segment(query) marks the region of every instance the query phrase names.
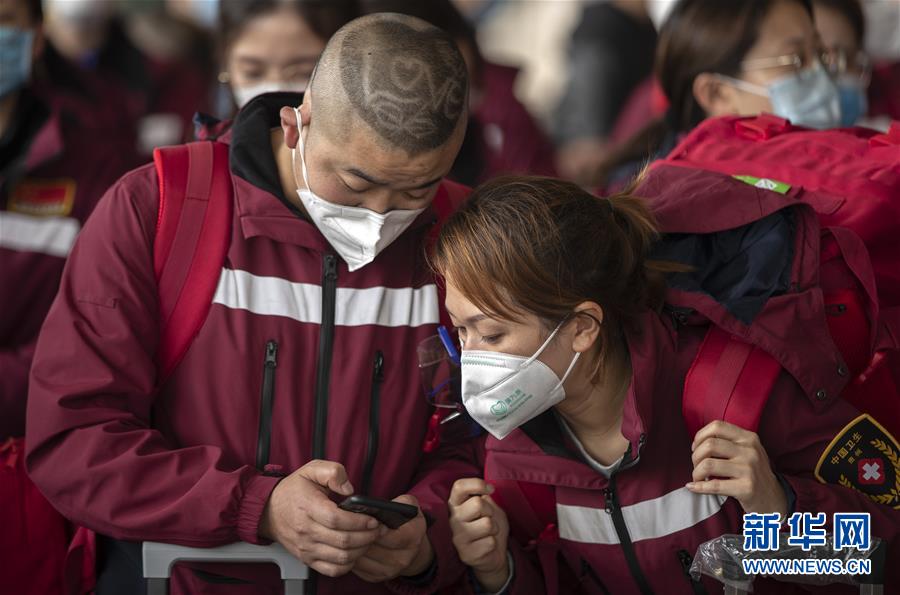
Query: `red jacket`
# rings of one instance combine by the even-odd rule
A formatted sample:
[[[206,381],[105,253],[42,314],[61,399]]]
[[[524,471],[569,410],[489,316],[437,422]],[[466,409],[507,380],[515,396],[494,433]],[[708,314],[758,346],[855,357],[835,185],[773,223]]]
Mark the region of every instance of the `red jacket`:
[[[127,151],[96,136],[95,130],[84,125],[83,114],[48,107],[26,90],[21,93],[13,119],[12,142],[16,152],[0,168],[0,308],[3,314],[0,318],[0,438],[24,435],[25,405],[29,369],[39,329],[56,293],[66,256],[82,225],[108,187],[132,164]]]
[[[342,463],[358,492],[388,499],[409,491],[434,518],[428,534],[439,558],[434,582],[419,589],[397,580],[394,590],[423,593],[454,579],[461,569],[450,541],[445,502],[454,479],[474,471],[462,446],[453,461],[426,460],[420,453],[430,409],[423,396],[416,361],[416,344],[434,334],[440,311],[435,283],[424,261],[423,242],[435,219],[430,209],[369,265],[351,274],[318,230],[283,201],[269,142],[269,129],[278,123],[278,107],[291,102],[278,95],[259,99],[242,111],[231,132],[230,164],[234,189],[234,223],[231,243],[208,318],[183,360],[161,387],[154,359],[160,334],[152,253],[158,206],[158,179],[150,165],[127,174],[107,194],[73,250],[58,296],[41,334],[33,370],[28,419],[28,468],[37,484],[57,508],[75,521],[115,539],[162,541],[194,546],[214,546],[238,540],[260,543],[257,529],[264,506],[279,478],[263,475],[255,467],[264,366],[276,343],[270,467],[289,474],[312,459],[314,439],[323,440],[324,458]],[[384,593],[385,586],[367,584],[351,574],[339,579],[319,578],[319,593]],[[231,575],[277,585],[277,575],[252,566],[226,569]],[[333,359],[323,374],[331,380],[329,390],[317,395],[318,368],[331,340]],[[173,580],[189,593],[202,590],[202,580],[184,571]],[[335,280],[337,287],[333,304],[322,286]],[[334,312],[333,335],[321,322]],[[317,411],[325,421],[316,426]],[[362,477],[371,471],[370,486]],[[261,593],[260,585],[245,592]]]
[[[553,145],[524,105],[514,95],[515,80],[519,72],[517,68],[484,62],[482,70],[482,97],[472,116],[480,124],[482,135],[482,153],[485,163],[480,179],[487,180],[500,174],[517,173],[539,175],[555,175],[555,157]]]
[[[673,313],[672,319],[647,312],[637,328],[626,334],[634,376],[624,406],[622,432],[631,444],[629,461],[609,481],[586,464],[561,430],[552,413],[542,415],[501,441],[487,437],[485,469],[486,478],[548,485],[554,487],[559,543],[572,582],[562,584],[558,592],[638,593],[640,579],[656,594],[694,593],[684,568],[700,544],[724,533],[741,533],[741,507],[732,499],[693,494],[683,486],[692,479],[691,437],[682,416],[683,383],[707,329],[700,321]],[[826,512],[830,521],[833,511],[866,511],[872,514],[872,534],[889,541],[888,591],[898,586],[900,511],[877,503],[858,491],[820,482],[813,474],[819,460],[835,448],[831,441],[854,431],[846,429],[860,414],[854,407],[837,396],[840,377],[829,358],[838,352],[826,334],[822,301],[815,299],[818,265],[818,225],[813,211],[804,205],[793,210],[790,239],[796,253],[785,262],[793,290],[773,298],[754,322],[762,344],[785,360],[787,369],[778,378],[763,412],[758,433],[774,469],[792,488],[795,512]],[[724,176],[705,172],[676,187],[681,172],[654,171],[636,193],[649,198],[663,229],[700,233],[736,227],[772,213],[796,199],[739,185],[721,186]],[[515,575],[512,593],[544,593],[544,582],[537,572],[535,557],[514,543]],[[703,318],[728,318],[727,312],[709,296],[670,291],[669,300],[702,313]],[[736,274],[758,246],[769,253],[776,244],[770,234],[729,261]],[[864,251],[846,255],[855,271],[870,271]],[[784,592],[791,587],[757,580],[758,592]],[[726,186],[734,203],[730,208],[716,192]],[[527,526],[530,520],[511,516],[511,526]],[[710,592],[721,592],[715,581],[703,580]],[[850,482],[858,485],[854,461]],[[727,251],[725,237],[716,246]],[[522,516],[522,508],[506,507]]]

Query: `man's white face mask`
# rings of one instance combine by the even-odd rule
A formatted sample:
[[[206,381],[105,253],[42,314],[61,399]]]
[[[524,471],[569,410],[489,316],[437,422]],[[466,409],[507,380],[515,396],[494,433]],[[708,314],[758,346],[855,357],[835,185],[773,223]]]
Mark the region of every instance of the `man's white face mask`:
[[[405,210],[393,210],[383,214],[365,208],[344,206],[333,203],[313,193],[310,188],[305,160],[305,151],[300,111],[295,107],[299,137],[298,141],[303,179],[306,189],[296,189],[302,203],[313,222],[335,250],[347,264],[351,272],[361,268],[374,260],[379,253],[404,232],[425,209]],[[296,158],[296,150],[292,150],[292,159]]]

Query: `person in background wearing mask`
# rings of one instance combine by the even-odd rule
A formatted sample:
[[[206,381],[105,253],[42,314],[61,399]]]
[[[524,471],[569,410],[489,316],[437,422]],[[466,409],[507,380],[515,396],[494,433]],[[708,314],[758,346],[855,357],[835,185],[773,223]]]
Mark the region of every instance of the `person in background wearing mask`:
[[[479,476],[456,481],[449,500],[454,544],[484,592],[535,593],[664,593],[669,595],[719,591],[714,582],[698,585],[686,571],[699,544],[727,533],[741,533],[741,512],[789,514],[799,512],[870,511],[873,534],[887,539],[889,560],[897,560],[898,511],[877,503],[859,491],[819,482],[812,473],[820,456],[858,412],[847,402],[835,399],[827,409],[817,408],[791,374],[782,373],[762,414],[758,434],[718,419],[690,436],[681,413],[684,379],[704,338],[706,326],[676,325],[662,309],[665,270],[679,270],[675,264],[649,260],[658,234],[645,202],[626,194],[599,199],[569,182],[533,177],[502,177],[479,187],[442,228],[431,261],[446,281],[446,308],[459,334],[462,401],[470,415],[491,434],[485,440],[487,479],[526,483],[548,490],[556,536],[550,538],[551,556],[546,557],[510,538],[510,525],[521,530],[538,511],[525,505],[503,510],[491,496],[495,488]],[[681,218],[716,210],[708,203],[718,198],[695,193]],[[760,593],[778,593],[776,584],[758,578],[753,588]],[[537,558],[548,573],[555,563],[559,573],[537,575]],[[518,538],[541,542],[537,534]],[[747,201],[757,192],[748,187]]]
[[[621,187],[650,161],[667,154],[683,135],[706,118],[727,115],[754,115],[767,112],[786,118],[796,125],[829,129],[841,125],[841,112],[838,88],[824,64],[825,51],[814,25],[811,0],[681,0],[671,11],[660,31],[655,68],[660,85],[669,102],[668,112],[611,153],[596,171],[593,180],[597,186]]]
[[[27,423],[28,472],[54,506],[78,523],[98,532],[98,594],[142,592],[140,541],[149,539],[198,546],[277,541],[312,569],[316,593],[431,593],[456,580],[463,571],[450,543],[446,498],[454,479],[478,471],[468,444],[453,445],[453,452],[421,456],[431,406],[422,396],[415,346],[435,334],[440,312],[434,277],[425,264],[424,248],[437,218],[431,202],[448,195],[446,177],[460,147],[466,125],[467,79],[465,63],[451,37],[411,16],[376,14],[351,21],[326,44],[306,94],[267,93],[245,104],[226,136],[234,214],[228,251],[207,318],[182,359],[160,387],[156,353],[161,337],[153,251],[161,184],[153,165],[131,171],[109,191],[78,241],[35,355]],[[279,593],[281,585],[276,569],[261,565],[193,565],[174,569],[171,593],[205,593],[225,581],[230,593]],[[394,531],[382,526],[371,516],[339,510],[334,500],[354,493],[419,505],[421,514]]]
[[[206,60],[183,60],[165,53],[172,50],[172,42],[155,40],[147,19],[130,19],[125,9],[134,8],[142,3],[117,3],[107,0],[46,0],[46,32],[49,42],[48,75],[54,79],[70,76],[73,71],[84,77],[93,79],[103,94],[102,100],[109,111],[121,111],[136,129],[136,150],[148,157],[154,147],[182,142],[191,135],[193,115],[199,111],[209,112],[212,73]],[[178,26],[163,15],[160,22],[168,22],[173,29]],[[156,50],[155,56],[146,50]]]
[[[0,275],[0,388],[0,442],[11,436],[22,436],[25,428],[25,408],[29,369],[39,329],[55,295],[67,255],[81,227],[106,189],[135,162],[125,146],[89,125],[95,120],[90,112],[65,110],[46,98],[54,89],[43,88],[38,94],[32,84],[32,74],[45,48],[40,0],[0,0]]]
[[[135,162],[130,149],[97,112],[98,107],[70,94],[73,88],[60,81],[35,82],[46,46],[42,26],[41,0],[0,0],[0,313],[0,514],[0,592],[54,595],[63,593],[63,563],[72,529],[38,491],[26,474],[23,462],[26,407],[30,369],[39,331],[59,287],[66,259],[78,233],[106,189]]]
[[[824,58],[826,67],[837,84],[840,100],[842,126],[852,126],[865,117],[868,108],[867,94],[872,72],[871,60],[864,50],[865,30],[865,20],[860,0],[813,0],[814,16],[815,24],[825,51]]]
[[[220,0],[219,44],[222,68],[218,78],[225,85],[233,99],[225,116],[230,116],[235,105],[239,110],[253,98],[264,93],[282,91],[300,93],[306,89],[315,65],[328,40],[342,26],[359,15],[355,0],[297,0],[290,2],[275,0]]]
[[[471,186],[502,174],[519,173],[555,175],[554,148],[526,108],[515,96],[514,87],[519,69],[492,63],[484,59],[479,48],[474,27],[450,0],[363,0],[363,7],[366,12],[396,12],[420,18],[442,29],[455,39],[466,61],[471,83],[469,102],[470,114],[465,140],[450,175],[454,181]]]

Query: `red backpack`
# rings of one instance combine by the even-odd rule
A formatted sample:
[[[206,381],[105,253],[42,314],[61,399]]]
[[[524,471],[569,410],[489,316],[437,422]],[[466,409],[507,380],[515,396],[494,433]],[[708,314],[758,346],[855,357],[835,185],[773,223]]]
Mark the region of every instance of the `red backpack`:
[[[852,379],[841,395],[864,412],[872,414],[894,434],[900,433],[900,351],[868,344],[869,328],[880,320],[895,330],[900,322],[900,131],[900,122],[895,122],[886,134],[862,128],[816,131],[798,127],[779,117],[765,114],[754,117],[727,117],[707,120],[694,129],[665,159],[654,163],[654,167],[669,165],[720,172],[780,193],[802,188],[808,196],[833,195],[834,201],[812,203],[823,227],[849,228],[862,239],[872,264],[877,290],[878,313],[866,312],[862,288],[846,283],[840,260],[840,230],[823,240],[821,265],[830,334],[841,351]],[[705,358],[699,358],[685,386],[684,416],[692,428],[712,419],[723,418],[754,429],[765,400],[758,402],[755,396],[771,386],[779,369],[761,354],[754,355],[732,337],[711,335],[704,347]],[[720,392],[732,394],[729,400],[705,399],[704,395]],[[745,380],[735,376],[746,368]],[[715,385],[709,391],[708,381],[715,378]]]
[[[691,435],[711,421],[720,418],[755,432],[775,382],[785,369],[798,379],[804,376],[804,368],[790,363],[784,353],[774,353],[765,337],[784,333],[787,344],[804,345],[805,365],[838,371],[827,393],[846,384],[865,383],[872,368],[872,325],[887,328],[878,312],[878,299],[871,270],[853,270],[848,262],[867,264],[864,244],[854,233],[842,228],[820,228],[812,210],[829,210],[843,203],[834,196],[781,184],[772,189],[756,180],[663,163],[649,172],[634,194],[646,198],[659,219],[663,236],[656,258],[684,262],[669,243],[692,238],[750,234],[780,210],[794,210],[795,235],[804,239],[804,255],[792,254],[790,268],[805,266],[805,286],[813,285],[823,292],[826,313],[839,315],[837,325],[829,314],[826,325],[805,327],[813,337],[778,328],[764,306],[757,315],[741,320],[707,287],[688,288],[672,282],[667,299],[671,313],[678,323],[707,326],[705,338],[685,379],[682,405],[685,422]],[[547,590],[559,589],[555,578],[564,570],[558,560],[554,486],[498,479],[488,464],[484,477],[495,486],[494,499],[510,514],[511,533],[521,544],[535,548],[544,570]],[[706,218],[687,215],[683,196],[706,193],[719,210]],[[725,271],[725,293],[741,280],[727,274],[732,264],[727,259],[705,272],[711,279]],[[898,338],[885,332],[881,338],[887,355],[896,355]],[[884,425],[896,427],[900,415],[884,416],[869,409]],[[794,287],[785,287],[782,299],[803,300]],[[881,405],[896,412],[900,402],[886,399]],[[784,243],[773,248],[761,241],[761,253],[785,248]],[[730,208],[728,201],[746,200],[740,207]],[[815,398],[824,400],[829,395],[814,389]],[[705,250],[690,250],[686,253],[706,254]],[[792,253],[793,238],[784,253]],[[834,346],[842,353],[836,359]],[[738,292],[736,303],[745,297]],[[793,202],[804,206],[791,208]]]
[[[25,454],[24,444],[22,438],[10,438],[0,445],[0,501],[2,505],[2,528],[0,532],[0,558],[3,562],[0,572],[0,591],[21,595],[56,595],[64,592],[64,574],[66,570],[66,551],[72,527],[48,502],[27,475],[24,462]]]

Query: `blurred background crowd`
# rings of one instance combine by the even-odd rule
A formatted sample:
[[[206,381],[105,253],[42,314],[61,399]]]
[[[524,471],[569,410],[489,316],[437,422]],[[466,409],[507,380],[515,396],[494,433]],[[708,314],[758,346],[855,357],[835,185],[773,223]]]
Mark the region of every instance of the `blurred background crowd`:
[[[0,27],[30,34],[30,43],[6,33],[2,39],[4,85],[16,83],[9,73],[27,68],[29,90],[55,109],[71,115],[80,134],[118,148],[115,153],[138,162],[146,161],[153,147],[213,135],[241,106],[260,93],[277,90],[303,90],[326,40],[342,25],[361,13],[386,11],[414,14],[443,28],[456,38],[467,60],[473,82],[470,103],[474,115],[452,177],[471,185],[504,171],[555,174],[595,188],[614,182],[624,163],[648,158],[665,143],[665,134],[651,124],[668,121],[676,133],[679,127],[660,79],[679,78],[677,58],[659,51],[659,32],[675,0],[209,0],[1,0]],[[900,119],[900,0],[813,0],[816,22],[833,73],[849,97],[865,99],[843,112],[846,125],[862,119],[870,126],[884,128],[891,117]],[[728,25],[697,32],[695,43],[713,55],[728,48]],[[0,131],[6,131],[15,111],[6,92],[0,102]]]

